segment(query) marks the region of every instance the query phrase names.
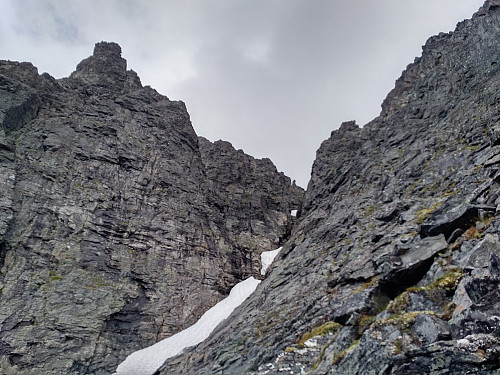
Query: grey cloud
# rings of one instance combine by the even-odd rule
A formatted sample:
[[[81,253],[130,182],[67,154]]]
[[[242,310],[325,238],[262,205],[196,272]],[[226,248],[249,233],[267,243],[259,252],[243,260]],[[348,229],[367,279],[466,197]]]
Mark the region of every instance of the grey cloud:
[[[68,75],[79,61],[91,54],[94,43],[101,40],[115,41],[119,43],[131,69],[137,71],[143,81],[171,98],[185,101],[192,116],[193,124],[198,133],[213,140],[223,138],[256,157],[270,157],[281,170],[305,186],[316,150],[323,139],[343,121],[354,119],[362,125],[378,115],[381,102],[407,64],[420,54],[420,47],[431,34],[452,30],[457,22],[468,17],[482,5],[483,1],[427,0],[411,1],[391,0],[330,1],[322,0],[175,0],[98,0],[74,1],[52,0],[12,0],[0,4],[0,58],[31,61],[41,69],[58,77]]]

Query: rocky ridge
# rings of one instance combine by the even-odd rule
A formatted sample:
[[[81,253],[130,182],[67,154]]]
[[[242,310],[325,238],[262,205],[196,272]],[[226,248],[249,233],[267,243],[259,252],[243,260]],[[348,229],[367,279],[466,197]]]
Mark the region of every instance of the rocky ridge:
[[[255,292],[209,339],[182,355],[168,360],[158,374],[229,374],[233,375],[314,374],[500,374],[500,219],[500,93],[500,3],[490,0],[469,20],[459,23],[455,31],[430,38],[424,47],[422,55],[407,67],[382,105],[381,115],[362,128],[351,122],[344,123],[319,148],[298,220],[271,271]]]
[[[226,296],[233,285],[249,276],[259,277],[260,252],[278,247],[290,233],[293,219],[290,210],[299,208],[304,193],[267,160],[257,160],[223,142],[211,143],[195,135],[184,103],[170,100],[149,87],[143,87],[136,73],[128,69],[117,43],[96,43],[93,55],[80,63],[70,77],[58,80],[45,73],[40,75],[31,64],[0,60],[0,306],[0,369],[2,374],[111,374],[127,354],[156,342],[194,323],[204,311]]]

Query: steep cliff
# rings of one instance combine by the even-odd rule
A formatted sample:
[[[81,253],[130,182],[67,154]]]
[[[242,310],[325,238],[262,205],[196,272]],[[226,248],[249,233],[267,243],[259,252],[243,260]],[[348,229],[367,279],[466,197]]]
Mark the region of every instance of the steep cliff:
[[[454,32],[429,38],[422,55],[409,65],[383,103],[381,115],[361,129],[353,122],[343,123],[319,149],[298,221],[271,272],[254,293],[209,339],[181,356],[168,360],[159,374],[343,374],[500,374],[500,193],[500,2],[488,1],[472,18],[459,24]]]
[[[224,143],[199,140],[192,127],[184,103],[167,99],[149,87],[143,87],[137,75],[128,69],[117,43],[97,43],[93,55],[80,63],[70,77],[58,81],[47,74],[40,75],[32,64],[0,61],[0,304],[0,373],[6,374],[109,374],[131,352],[152,344],[194,323],[203,312],[227,295],[233,285],[251,275],[259,277],[260,252],[277,248],[290,233],[292,221],[290,210],[299,208],[304,193],[267,160],[256,160]]]
[[[291,210],[300,208],[304,195],[304,191],[293,183],[290,187],[290,179],[283,174],[279,174],[270,159],[256,159],[246,154],[241,150],[235,150],[229,142],[219,141],[213,143],[200,136],[199,143],[202,160],[206,170],[206,176],[209,181],[208,205],[216,210],[223,222],[233,243],[245,244],[249,248],[259,253],[266,249],[274,248],[283,239],[289,237],[292,227],[289,215]]]

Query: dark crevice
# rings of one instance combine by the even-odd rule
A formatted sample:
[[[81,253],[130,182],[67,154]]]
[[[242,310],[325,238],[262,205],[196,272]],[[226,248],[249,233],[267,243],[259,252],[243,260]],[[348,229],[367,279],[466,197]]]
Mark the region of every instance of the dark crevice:
[[[121,336],[125,337],[124,343],[126,343],[128,337],[139,333],[141,324],[143,321],[142,308],[147,304],[147,298],[143,287],[138,288],[139,295],[138,297],[131,299],[125,304],[119,312],[113,314],[107,319],[105,327],[103,331],[105,333],[111,332],[119,337],[116,341],[120,341]]]
[[[474,207],[469,207],[459,216],[453,219],[440,222],[433,224],[421,225],[420,232],[421,238],[436,236],[440,234],[444,234],[445,238],[449,238],[456,229],[460,229],[465,230],[471,226],[475,221],[479,214],[478,208],[473,206]]]
[[[402,293],[410,287],[414,286],[423,279],[431,267],[434,261],[433,257],[425,260],[410,268],[399,270],[387,276],[386,280],[381,280],[379,286],[382,293],[386,295],[392,300]]]
[[[23,101],[20,105],[11,107],[6,111],[4,120],[3,121],[3,126],[7,132],[9,132],[20,128],[32,120],[38,115],[38,111],[40,104],[40,100],[37,94],[32,93],[27,99]]]
[[[12,347],[7,343],[2,340],[0,340],[0,355],[10,355],[12,351]]]
[[[3,268],[7,251],[7,247],[5,243],[4,242],[0,242],[0,269]]]
[[[345,326],[349,319],[352,315],[353,314],[344,314],[344,315],[336,317],[334,319],[335,322],[341,324],[339,325]]]
[[[8,358],[9,362],[11,366],[17,366],[22,358],[23,356],[19,354],[11,353]]]
[[[484,206],[470,206],[457,216],[453,218],[445,218],[441,220],[438,219],[434,224],[421,224],[420,233],[421,238],[431,237],[443,234],[448,241],[455,237],[451,235],[458,229],[465,231],[478,220],[480,210],[488,211],[492,211],[496,210],[496,207]]]
[[[76,362],[74,362],[69,370],[69,373],[72,374],[88,374],[89,366]]]

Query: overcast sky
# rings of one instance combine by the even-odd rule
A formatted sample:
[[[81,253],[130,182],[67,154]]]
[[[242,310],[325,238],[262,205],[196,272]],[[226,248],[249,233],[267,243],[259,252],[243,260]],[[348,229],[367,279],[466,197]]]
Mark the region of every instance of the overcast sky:
[[[453,30],[457,22],[470,17],[483,4],[483,0],[132,0],[0,0],[0,59],[31,61],[41,72],[47,72],[57,78],[68,76],[82,59],[91,55],[95,43],[103,40],[118,42],[129,67],[138,73],[144,85],[148,85],[172,99],[186,102],[196,133],[212,140],[224,139],[255,157],[269,157],[284,172],[304,188],[307,184],[316,149],[342,121],[355,120],[362,126],[379,114],[381,103],[405,67],[421,54],[421,47],[430,35]]]

